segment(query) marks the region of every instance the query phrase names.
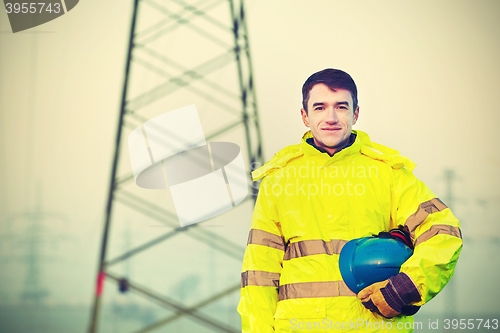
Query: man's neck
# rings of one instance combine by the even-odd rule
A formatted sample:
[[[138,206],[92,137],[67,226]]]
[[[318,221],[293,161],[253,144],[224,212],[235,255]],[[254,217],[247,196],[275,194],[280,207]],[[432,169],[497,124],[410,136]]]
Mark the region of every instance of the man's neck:
[[[316,145],[314,141],[314,138],[310,138],[306,139],[306,142],[321,152],[327,154],[331,157],[335,154],[344,149],[350,146],[354,143],[356,136],[354,133],[351,133],[349,139],[348,143],[345,146],[338,150],[336,150],[331,153],[325,149]]]

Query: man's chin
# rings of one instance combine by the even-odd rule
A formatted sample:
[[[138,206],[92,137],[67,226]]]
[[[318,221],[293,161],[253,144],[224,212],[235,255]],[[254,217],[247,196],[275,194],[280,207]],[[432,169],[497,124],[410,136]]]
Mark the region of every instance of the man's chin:
[[[348,145],[349,141],[347,140],[345,141],[337,141],[331,142],[333,141],[327,142],[323,142],[323,147],[327,149],[333,149],[338,150],[344,148]]]
[[[315,140],[315,142],[316,146],[321,147],[325,149],[332,149],[336,150],[344,148],[349,142],[349,140],[341,140],[341,138],[335,137],[327,137],[326,140],[322,140],[322,141]]]

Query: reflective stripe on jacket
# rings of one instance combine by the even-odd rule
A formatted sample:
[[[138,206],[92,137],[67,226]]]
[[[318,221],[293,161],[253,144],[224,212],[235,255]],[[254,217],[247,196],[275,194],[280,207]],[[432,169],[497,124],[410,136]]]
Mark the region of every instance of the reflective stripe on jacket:
[[[386,319],[367,310],[343,281],[339,270],[338,259],[343,245],[351,239],[373,235],[405,224],[409,227],[415,247],[414,255],[402,265],[401,271],[407,274],[417,287],[422,299],[417,305],[422,305],[434,297],[446,284],[451,277],[462,246],[459,222],[449,209],[421,182],[411,172],[415,165],[396,151],[370,141],[368,135],[360,131],[352,131],[356,136],[354,143],[331,157],[308,144],[305,140],[311,137],[310,131],[305,134],[301,143],[282,150],[263,166],[253,172],[253,180],[262,180],[252,219],[251,229],[244,257],[241,282],[241,297],[238,309],[242,319],[243,332],[261,333],[272,332],[324,332],[337,330],[370,332],[391,331],[403,332],[411,331],[413,316],[402,316]]]

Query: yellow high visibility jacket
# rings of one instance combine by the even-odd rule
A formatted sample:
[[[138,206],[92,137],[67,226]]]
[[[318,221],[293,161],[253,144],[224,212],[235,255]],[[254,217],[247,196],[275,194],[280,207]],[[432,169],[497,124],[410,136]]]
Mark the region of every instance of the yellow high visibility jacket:
[[[462,246],[459,222],[446,205],[412,174],[414,164],[394,150],[370,141],[368,135],[359,130],[352,133],[356,136],[353,144],[330,157],[305,141],[312,137],[310,131],[305,134],[300,144],[286,147],[253,173],[254,180],[262,180],[253,214],[247,248],[245,252],[241,277],[241,297],[238,307],[244,333],[357,331],[366,332],[410,332],[419,328],[412,316],[399,316],[388,319],[368,311],[341,278],[338,261],[342,246],[351,239],[369,236],[403,225],[408,225],[415,248],[414,253],[399,269],[408,275],[416,286],[421,296],[421,301],[412,305],[422,306],[441,291],[451,277]]]

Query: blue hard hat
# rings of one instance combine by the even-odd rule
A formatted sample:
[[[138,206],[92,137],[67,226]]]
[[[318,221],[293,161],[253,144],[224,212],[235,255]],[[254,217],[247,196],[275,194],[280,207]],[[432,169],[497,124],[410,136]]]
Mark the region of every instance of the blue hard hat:
[[[351,240],[345,244],[341,251],[339,260],[340,270],[343,279],[349,288],[357,294],[364,288],[374,283],[388,279],[390,277],[398,274],[401,266],[413,253],[413,250],[403,242],[392,238],[368,237]]]

